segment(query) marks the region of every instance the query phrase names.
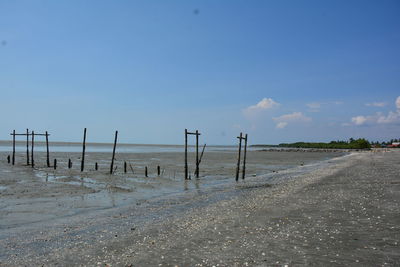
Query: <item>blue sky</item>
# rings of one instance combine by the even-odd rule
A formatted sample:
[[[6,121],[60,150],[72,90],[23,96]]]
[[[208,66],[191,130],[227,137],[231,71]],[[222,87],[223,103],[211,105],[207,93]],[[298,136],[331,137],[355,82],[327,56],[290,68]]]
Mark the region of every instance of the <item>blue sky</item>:
[[[400,102],[396,105],[400,92],[400,1],[107,1],[22,1],[0,0],[0,110],[1,114],[0,139],[8,139],[10,130],[22,131],[26,128],[51,132],[53,140],[66,141],[81,141],[83,127],[88,127],[88,141],[112,142],[114,130],[120,130],[120,142],[182,144],[184,128],[203,132],[202,141],[212,144],[233,144],[240,131],[247,132],[251,143],[274,143],[298,141],[325,141],[363,137],[373,140],[400,138]]]

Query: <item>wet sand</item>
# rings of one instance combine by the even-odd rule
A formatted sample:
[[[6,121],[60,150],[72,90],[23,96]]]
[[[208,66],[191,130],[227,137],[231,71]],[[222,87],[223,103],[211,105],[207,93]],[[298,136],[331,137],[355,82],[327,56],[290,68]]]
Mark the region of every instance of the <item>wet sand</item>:
[[[73,215],[54,216],[55,218],[13,226],[2,226],[0,233],[0,263],[5,266],[38,265],[53,266],[57,264],[61,266],[81,265],[86,266],[175,266],[233,266],[314,265],[321,266],[346,265],[373,266],[382,265],[399,266],[400,218],[398,211],[400,206],[400,152],[383,153],[363,152],[328,160],[321,163],[301,162],[297,159],[297,167],[248,177],[244,182],[203,187],[194,180],[188,182],[193,190],[181,190],[172,197],[163,195],[141,201],[129,201],[126,193],[115,195],[125,196],[129,205],[117,205],[113,208],[84,209]],[[78,189],[63,189],[74,197],[82,197]],[[306,154],[301,154],[301,160],[305,161]],[[22,174],[26,171],[24,166],[20,166]],[[60,183],[46,183],[56,187]],[[7,216],[2,208],[2,219]],[[28,180],[29,187],[36,183]],[[86,193],[82,196],[87,197],[94,193]],[[185,186],[181,179],[177,184]],[[277,154],[285,154],[281,152],[271,152]]]

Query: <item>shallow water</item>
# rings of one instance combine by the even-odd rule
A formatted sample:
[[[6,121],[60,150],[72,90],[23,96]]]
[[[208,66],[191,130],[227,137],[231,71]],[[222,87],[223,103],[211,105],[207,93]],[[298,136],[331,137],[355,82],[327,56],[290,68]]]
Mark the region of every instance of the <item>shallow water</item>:
[[[235,181],[235,175],[237,160],[236,152],[229,147],[225,149],[221,148],[206,150],[200,166],[200,179],[194,179],[195,156],[193,152],[189,153],[189,172],[193,180],[184,181],[184,153],[167,151],[159,147],[157,151],[117,153],[114,173],[109,175],[111,153],[93,152],[88,152],[85,157],[85,172],[80,172],[81,153],[74,151],[50,152],[51,163],[57,157],[57,169],[47,168],[46,163],[46,153],[40,152],[35,152],[35,168],[26,165],[26,154],[22,151],[16,151],[16,165],[7,164],[6,158],[9,152],[0,152],[0,229],[10,229],[29,224],[48,222],[62,218],[69,218],[75,215],[90,214],[96,211],[131,205],[140,205],[154,199],[162,199],[167,202],[181,194],[195,192],[197,195],[234,186],[250,186],[252,181],[266,181],[277,182],[286,170],[295,168],[297,172],[306,172],[317,162],[341,155],[340,153],[317,152],[283,152],[249,151],[246,166],[246,180],[239,179],[239,185]],[[125,161],[129,164],[126,174],[122,168]],[[69,157],[74,164],[70,170],[67,166]],[[144,176],[144,166],[148,167],[149,177]],[[156,174],[158,164],[161,169],[161,176]],[[95,171],[94,166],[97,161],[99,165],[99,170]],[[173,146],[167,149],[181,149]],[[158,146],[152,146],[152,150]]]

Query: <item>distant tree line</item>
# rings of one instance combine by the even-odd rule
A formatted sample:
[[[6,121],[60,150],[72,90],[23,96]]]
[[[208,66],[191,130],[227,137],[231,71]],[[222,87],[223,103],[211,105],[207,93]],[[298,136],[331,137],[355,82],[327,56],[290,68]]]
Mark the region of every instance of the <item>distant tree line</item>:
[[[371,147],[371,143],[367,140],[363,138],[356,139],[350,138],[349,141],[332,141],[328,143],[320,142],[306,142],[286,143],[282,143],[277,146],[281,147],[302,148],[313,148],[334,149],[370,149]]]

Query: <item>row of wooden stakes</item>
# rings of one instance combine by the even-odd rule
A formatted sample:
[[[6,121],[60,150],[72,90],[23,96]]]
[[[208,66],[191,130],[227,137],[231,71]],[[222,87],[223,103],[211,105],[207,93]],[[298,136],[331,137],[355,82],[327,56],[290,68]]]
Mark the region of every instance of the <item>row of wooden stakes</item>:
[[[26,133],[17,134],[14,129],[10,135],[14,136],[13,137],[13,146],[12,157],[8,156],[8,162],[14,165],[15,163],[15,154],[16,150],[15,148],[16,136],[26,136],[26,145],[27,165],[33,168],[35,167],[34,158],[34,146],[35,136],[45,136],[46,140],[46,155],[47,167],[50,167],[49,146],[49,141],[48,139],[50,135],[47,131],[43,134],[41,133],[29,132],[29,129],[26,129]],[[184,166],[185,170],[185,180],[190,179],[188,168],[188,135],[196,135],[196,167],[195,174],[196,178],[199,178],[199,166],[201,162],[206,145],[204,143],[203,149],[199,157],[199,136],[202,134],[197,130],[194,132],[190,132],[185,128],[185,162]],[[244,153],[243,162],[242,179],[245,179],[246,154],[247,150],[247,143],[248,137],[246,133],[244,137],[242,133],[237,137],[239,139],[238,158],[237,166],[236,171],[236,181],[238,181],[239,177],[240,166],[241,158],[242,140],[244,140]],[[85,127],[84,131],[82,147],[81,168],[81,172],[85,171],[84,170],[85,162],[86,136],[87,130]],[[118,131],[116,131],[115,134],[112,156],[110,167],[110,174],[114,174],[114,165],[116,146],[117,145]],[[29,137],[31,137],[31,153],[29,153]],[[57,161],[55,158],[53,166],[56,170],[57,166]],[[125,174],[127,171],[126,161],[124,164],[124,168]],[[72,166],[71,160],[69,159],[68,167]],[[145,169],[145,175],[147,178],[147,166]],[[158,167],[158,175],[160,175],[159,165]],[[98,167],[96,162],[95,167],[96,171]]]
[[[56,170],[58,166],[58,162],[57,159],[54,159],[52,168],[53,166],[54,170]],[[124,162],[124,173],[127,173],[128,171],[128,164],[125,160]],[[161,168],[158,164],[157,169],[157,176],[160,176],[161,174]],[[72,167],[72,160],[70,159],[68,159],[68,169],[71,169]],[[148,168],[149,167],[145,166],[145,173],[144,171],[145,177],[148,177]],[[11,164],[11,157],[9,154],[7,157],[8,164]],[[98,164],[99,163],[95,162],[95,169],[96,171],[99,169]],[[130,169],[132,173],[133,174],[135,173],[131,164],[129,164]],[[116,171],[117,167],[115,167],[113,171],[113,173]]]

